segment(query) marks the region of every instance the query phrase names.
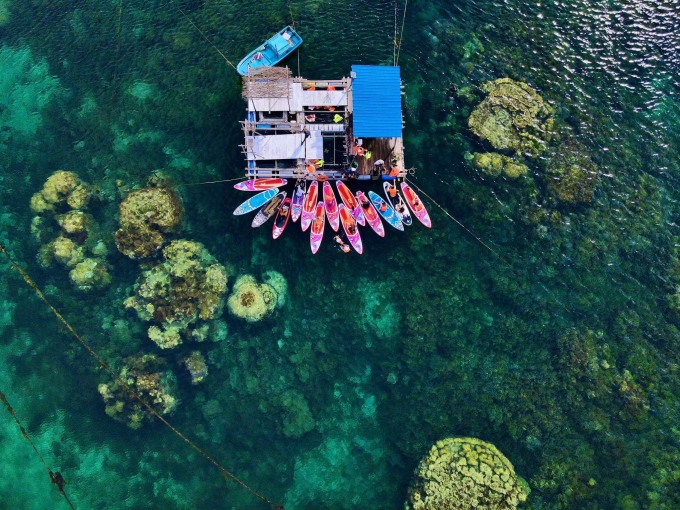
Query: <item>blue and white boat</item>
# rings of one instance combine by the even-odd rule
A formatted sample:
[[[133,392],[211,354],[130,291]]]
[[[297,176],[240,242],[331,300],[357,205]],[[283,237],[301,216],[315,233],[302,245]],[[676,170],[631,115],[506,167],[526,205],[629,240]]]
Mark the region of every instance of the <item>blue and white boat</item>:
[[[398,230],[404,231],[404,226],[401,220],[393,208],[381,197],[372,191],[369,191],[368,194],[371,201],[377,211],[385,220],[389,224]]]
[[[275,65],[295,50],[303,41],[300,35],[290,26],[286,26],[262,45],[251,52],[238,63],[237,70],[239,74],[246,76],[252,71],[262,67],[270,67]]]

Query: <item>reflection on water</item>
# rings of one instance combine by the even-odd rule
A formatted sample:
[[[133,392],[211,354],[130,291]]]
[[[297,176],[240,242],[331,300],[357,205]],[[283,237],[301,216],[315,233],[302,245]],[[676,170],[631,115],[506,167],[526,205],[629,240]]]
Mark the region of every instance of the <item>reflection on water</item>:
[[[408,5],[401,52],[407,165],[417,168],[413,180],[499,255],[493,254],[428,202],[435,227],[368,239],[362,257],[341,257],[329,245],[313,258],[301,233],[291,228],[278,242],[229,214],[243,199],[226,184],[177,187],[185,208],[182,230],[168,236],[200,242],[230,272],[230,288],[238,274],[282,273],[289,285],[286,303],[268,319],[251,324],[226,314],[206,340],[161,351],[147,336],[148,325],[123,305],[145,267],[119,254],[114,241],[119,203],[133,189],[144,186],[151,175],[180,184],[239,177],[242,165],[240,120],[243,110],[238,77],[206,40],[213,42],[233,62],[292,18],[306,43],[286,64],[310,79],[345,75],[353,63],[392,64],[395,23],[394,3],[294,0],[267,4],[179,1],[175,4],[139,2],[20,3],[0,0],[0,238],[77,330],[119,370],[130,357],[154,352],[175,379],[179,403],[170,420],[250,485],[288,508],[402,508],[415,465],[435,441],[450,436],[472,436],[496,444],[530,485],[529,508],[674,508],[678,506],[678,346],[677,181],[680,171],[677,137],[680,133],[678,2],[419,2]],[[0,293],[0,384],[50,466],[62,472],[76,508],[264,508],[155,422],[134,431],[108,418],[97,387],[107,379],[4,262]],[[50,174],[63,167],[92,185],[90,249],[110,265],[113,284],[91,294],[75,291],[65,265],[41,266],[40,246],[58,234],[59,225],[41,232],[28,204]],[[484,172],[474,161],[495,150],[468,127],[469,116],[488,96],[487,82],[507,77],[527,84],[551,106],[552,126],[542,127],[545,144],[534,155],[497,151],[528,170],[518,178]],[[0,493],[9,508],[54,508],[59,498],[9,418],[0,427],[8,458],[0,468]],[[209,370],[204,382],[192,385],[185,361],[192,351],[200,351]]]

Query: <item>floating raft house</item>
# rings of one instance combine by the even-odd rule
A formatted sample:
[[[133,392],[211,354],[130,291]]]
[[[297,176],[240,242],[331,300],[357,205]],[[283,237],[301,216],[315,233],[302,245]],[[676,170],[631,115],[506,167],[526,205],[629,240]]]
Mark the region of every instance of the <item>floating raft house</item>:
[[[288,68],[266,67],[253,70],[243,78],[243,96],[247,103],[246,119],[241,121],[246,142],[241,146],[246,158],[246,178],[278,178],[333,180],[346,179],[348,167],[359,180],[380,179],[381,170],[374,163],[382,158],[388,171],[395,168],[396,176],[402,178],[406,175],[402,134],[403,121],[401,105],[401,89],[400,68],[396,66],[352,65],[350,76],[335,80],[313,80],[292,76]]]

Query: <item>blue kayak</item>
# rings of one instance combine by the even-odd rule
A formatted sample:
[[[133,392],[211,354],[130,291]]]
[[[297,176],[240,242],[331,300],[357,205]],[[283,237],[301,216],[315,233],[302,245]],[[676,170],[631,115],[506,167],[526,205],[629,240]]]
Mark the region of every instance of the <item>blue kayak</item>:
[[[279,190],[278,188],[272,188],[251,197],[234,210],[233,215],[242,215],[251,212],[269,202],[272,198],[278,194]]]
[[[373,191],[369,191],[368,195],[373,205],[378,212],[385,220],[389,224],[398,230],[403,231],[404,229],[404,225],[392,207],[382,198]]]
[[[276,34],[269,39],[261,46],[255,49],[242,59],[237,68],[238,73],[243,76],[247,76],[252,71],[262,67],[270,67],[275,65],[295,50],[303,41],[300,35],[290,26],[286,26]]]

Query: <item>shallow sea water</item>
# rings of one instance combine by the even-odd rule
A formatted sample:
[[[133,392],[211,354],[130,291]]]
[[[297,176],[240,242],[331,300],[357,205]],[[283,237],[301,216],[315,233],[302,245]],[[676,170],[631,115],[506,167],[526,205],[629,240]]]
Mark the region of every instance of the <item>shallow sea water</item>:
[[[317,0],[263,3],[187,0],[173,2],[0,0],[0,240],[75,329],[113,365],[139,352],[162,354],[177,377],[181,404],[169,420],[247,484],[288,509],[402,508],[414,468],[435,441],[450,436],[473,436],[495,444],[532,488],[525,508],[680,508],[680,431],[678,200],[680,169],[680,1],[539,2],[409,2],[401,52],[407,165],[416,169],[412,180],[466,227],[465,231],[428,200],[435,227],[430,232],[418,226],[380,240],[367,231],[364,256],[342,256],[326,243],[315,257],[309,252],[307,236],[291,227],[278,242],[230,213],[244,197],[227,184],[181,185],[240,177],[243,104],[238,76],[198,30],[235,63],[256,44],[294,18],[305,43],[287,65],[307,78],[333,78],[348,74],[351,65],[393,63],[394,3]],[[8,265],[0,259],[0,386],[49,466],[62,473],[75,508],[268,508],[219,472],[157,422],[134,431],[108,417],[96,387],[107,377]],[[142,186],[158,170],[177,184],[185,206],[185,228],[174,237],[200,241],[233,275],[277,270],[289,281],[288,304],[260,323],[247,324],[225,313],[226,340],[187,344],[163,354],[146,336],[144,324],[123,308],[142,269],[116,251],[113,239],[122,191]],[[107,244],[114,283],[106,290],[86,295],[74,290],[63,267],[41,268],[35,259],[40,246],[32,239],[30,199],[54,170],[69,169],[99,189],[91,209]],[[466,154],[489,150],[467,128],[467,117],[484,96],[479,86],[502,76],[528,83],[553,107],[557,134],[545,154],[528,161],[529,173],[517,181],[483,174],[467,163]],[[0,508],[49,509],[67,507],[8,413],[0,411]],[[550,170],[566,152],[597,175],[591,201],[572,205],[555,197]],[[210,372],[204,384],[192,385],[179,360],[194,348],[205,354]]]

